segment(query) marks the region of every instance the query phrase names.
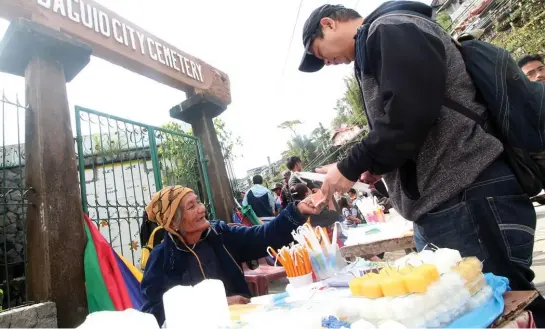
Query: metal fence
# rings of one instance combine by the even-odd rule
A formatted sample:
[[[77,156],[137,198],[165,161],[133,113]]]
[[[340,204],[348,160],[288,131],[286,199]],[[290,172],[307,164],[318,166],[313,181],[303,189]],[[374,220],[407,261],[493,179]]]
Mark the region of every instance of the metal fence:
[[[208,176],[200,139],[179,131],[151,126],[88,109],[76,106],[76,142],[83,209],[97,225],[102,234],[109,241],[113,248],[138,267],[141,244],[139,236],[145,207],[155,192],[168,185],[184,185],[192,188],[210,212],[210,216],[215,217]]]
[[[30,189],[25,186],[24,177],[25,154],[24,149],[24,122],[26,107],[20,103],[18,98],[9,101],[3,92],[0,102],[1,110],[0,140],[1,144],[0,155],[0,291],[0,305],[5,309],[21,305],[27,303],[27,293],[25,276],[27,260],[26,253],[26,219],[28,202],[26,198],[27,193]]]

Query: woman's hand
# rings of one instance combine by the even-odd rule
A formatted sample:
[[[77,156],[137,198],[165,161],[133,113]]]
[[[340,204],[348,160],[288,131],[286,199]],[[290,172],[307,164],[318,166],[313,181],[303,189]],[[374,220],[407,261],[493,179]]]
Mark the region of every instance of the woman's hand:
[[[311,197],[307,197],[307,198],[303,200],[298,203],[297,208],[300,213],[304,215],[318,214],[321,210],[320,207],[316,206],[312,200]]]
[[[247,298],[239,295],[235,295],[237,296],[233,296],[227,297],[228,306],[229,305],[242,304],[246,304],[250,303],[250,299]]]

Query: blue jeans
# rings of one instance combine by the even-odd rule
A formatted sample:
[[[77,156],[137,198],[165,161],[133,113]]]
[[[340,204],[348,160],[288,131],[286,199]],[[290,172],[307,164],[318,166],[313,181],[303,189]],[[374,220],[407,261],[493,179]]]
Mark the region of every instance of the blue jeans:
[[[460,251],[462,257],[475,256],[484,262],[484,271],[508,277],[512,290],[528,290],[532,287],[531,283],[534,278],[534,273],[530,268],[534,243],[534,232],[536,225],[536,214],[533,206],[527,195],[523,191],[511,170],[503,160],[498,160],[481,173],[477,180],[459,195],[441,205],[417,220],[414,224],[414,238],[416,247],[420,252],[427,244],[432,243],[437,246],[455,249]]]

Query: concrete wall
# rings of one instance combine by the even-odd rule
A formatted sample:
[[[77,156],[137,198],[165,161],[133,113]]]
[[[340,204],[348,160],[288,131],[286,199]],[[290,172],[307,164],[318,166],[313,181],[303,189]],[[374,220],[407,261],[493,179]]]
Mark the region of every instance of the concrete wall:
[[[0,313],[0,328],[57,328],[57,312],[55,303],[51,302],[37,304],[8,310]]]

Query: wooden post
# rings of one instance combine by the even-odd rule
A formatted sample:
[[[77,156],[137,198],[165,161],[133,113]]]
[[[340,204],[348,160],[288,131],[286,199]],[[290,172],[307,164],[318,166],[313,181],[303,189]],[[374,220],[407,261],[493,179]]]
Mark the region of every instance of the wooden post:
[[[0,67],[3,71],[25,77],[27,103],[25,145],[26,156],[25,167],[26,186],[35,189],[27,215],[27,244],[28,266],[26,276],[29,300],[36,302],[51,301],[56,302],[59,327],[75,327],[83,322],[87,313],[83,258],[86,241],[77,172],[76,156],[66,91],[66,81],[70,81],[90,60],[91,49],[58,32],[24,20],[12,21],[0,46]]]
[[[190,97],[179,105],[173,107],[170,111],[171,117],[178,119],[191,124],[194,135],[200,137],[203,147],[203,151],[206,157],[208,173],[216,215],[217,218],[231,223],[234,204],[234,198],[217,134],[213,124],[213,118],[222,113],[227,107],[212,95],[197,94]]]

